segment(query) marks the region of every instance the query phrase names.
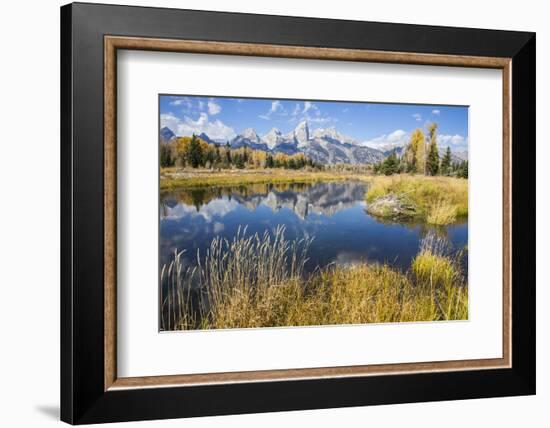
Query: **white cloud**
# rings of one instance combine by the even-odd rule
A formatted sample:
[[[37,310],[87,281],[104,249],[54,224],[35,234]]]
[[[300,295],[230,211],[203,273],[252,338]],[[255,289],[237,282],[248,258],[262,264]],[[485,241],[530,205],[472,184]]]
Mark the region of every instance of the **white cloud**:
[[[398,129],[388,134],[384,134],[367,141],[363,142],[363,145],[375,148],[383,148],[389,146],[395,147],[400,146],[404,146],[409,140],[409,134],[405,131],[401,129]]]
[[[176,117],[173,113],[162,113],[160,117],[161,125],[160,123],[161,128],[166,127],[170,128],[174,133],[177,129],[178,124],[180,123],[180,119]]]
[[[303,107],[301,107],[300,103],[296,103],[295,107],[292,112],[292,116],[296,116],[301,115],[310,116],[308,115],[313,114],[320,117],[321,113],[318,107],[313,103],[309,101],[306,101],[303,103]]]
[[[465,137],[462,136],[458,134],[452,135],[445,134],[441,134],[437,136],[438,145],[442,146],[455,145],[461,145],[466,141]]]
[[[221,112],[221,106],[218,104],[213,100],[209,100],[207,104],[208,109],[208,113],[211,115],[215,115]]]
[[[399,129],[394,131],[387,136],[388,141],[393,142],[398,142],[403,140],[403,138],[408,137],[408,135],[406,131]]]
[[[435,109],[433,111],[432,109],[432,114],[435,115],[440,115],[441,112],[439,111],[441,110]]]
[[[313,116],[305,114],[307,115],[294,116],[290,118],[287,123],[297,123],[305,121],[309,123],[324,124],[334,123],[338,122],[338,118],[335,117],[318,115]]]
[[[386,149],[393,147],[405,146],[410,141],[410,134],[402,129],[398,129],[390,133],[382,135],[362,143],[363,145],[379,149],[381,148]],[[440,134],[437,136],[438,146],[442,147],[451,146],[463,146],[467,144],[467,140],[464,136],[457,134],[453,135],[445,134]]]
[[[302,113],[306,113],[311,109],[317,109],[317,107],[312,103],[308,101],[305,101],[304,103],[304,107]]]
[[[271,119],[271,115],[276,113],[283,114],[284,112],[284,108],[280,101],[276,100],[277,101],[272,101],[270,109],[266,114],[260,115],[258,117],[266,120],[270,120]]]
[[[416,113],[411,116],[417,121],[421,121],[422,119],[422,118],[421,114],[417,113]]]
[[[234,138],[236,135],[235,131],[218,119],[212,121],[206,113],[201,112],[197,120],[194,120],[186,115],[182,119],[170,113],[161,114],[161,128],[165,126],[169,128],[178,136],[189,136],[193,134],[197,135],[204,132],[206,134],[211,138],[217,140],[228,140]]]
[[[280,101],[276,100],[277,101],[273,101],[271,105],[271,109],[270,109],[269,113],[273,113],[279,111],[279,110],[283,110],[283,107]]]
[[[202,206],[197,214],[201,216],[208,222],[210,222],[216,218],[223,217],[238,208],[238,204],[235,200],[230,201],[218,199],[215,199]]]
[[[333,117],[325,116],[321,117],[318,115],[315,117],[305,117],[301,120],[305,120],[309,122],[321,124],[328,123],[334,123],[338,122],[338,119]]]
[[[208,110],[209,114],[213,115],[218,113],[222,109],[212,99],[207,102],[203,100],[194,97],[182,96],[170,96],[171,100],[169,103],[170,106],[182,108],[183,113],[188,114],[195,114],[199,112]],[[216,112],[216,107],[219,107],[220,110]]]
[[[304,102],[304,107],[302,111],[302,114],[306,115],[310,114],[314,114],[316,116],[321,116],[321,113],[317,105],[311,102],[307,101]]]
[[[323,124],[334,123],[338,122],[338,118],[329,116],[321,112],[317,105],[309,101],[305,101],[303,104],[303,108],[298,102],[292,112],[291,117],[288,121],[290,123],[295,123],[305,121],[312,123]]]
[[[223,229],[223,224],[215,221],[215,219],[223,217],[238,208],[238,203],[234,200],[229,201],[225,200],[213,200],[201,206],[198,212],[194,206],[181,203],[172,208],[167,207],[163,218],[177,219],[187,217],[202,217],[208,224],[214,221],[213,228],[215,233],[220,233]]]
[[[192,108],[192,104],[191,100],[187,97],[173,97],[173,100],[168,103],[172,106],[183,106],[187,109],[191,109]]]

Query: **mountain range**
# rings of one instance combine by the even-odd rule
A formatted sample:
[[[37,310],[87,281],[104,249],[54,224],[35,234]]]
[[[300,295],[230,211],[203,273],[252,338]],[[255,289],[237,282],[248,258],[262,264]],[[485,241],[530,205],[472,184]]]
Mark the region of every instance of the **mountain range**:
[[[394,150],[399,157],[403,152],[404,144],[378,149],[367,146],[351,137],[341,134],[333,127],[310,130],[307,122],[302,120],[292,132],[284,134],[276,128],[272,128],[267,134],[260,137],[254,129],[248,128],[228,142],[233,149],[244,147],[256,150],[261,150],[275,154],[282,153],[290,155],[302,153],[314,161],[321,164],[335,164],[339,163],[354,164],[372,164],[380,162]],[[176,138],[175,133],[167,127],[163,127],[160,131],[160,138],[162,142],[166,143]],[[227,142],[211,139],[205,132],[197,136],[209,144],[224,144]]]

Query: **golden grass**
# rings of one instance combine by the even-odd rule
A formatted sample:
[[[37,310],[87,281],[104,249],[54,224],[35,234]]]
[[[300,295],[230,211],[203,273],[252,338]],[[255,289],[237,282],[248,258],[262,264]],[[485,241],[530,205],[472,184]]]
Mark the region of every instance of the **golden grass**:
[[[268,234],[247,236],[245,229],[231,241],[214,239],[207,254],[198,260],[196,268],[184,270],[181,266],[180,255],[176,254],[173,262],[162,270],[161,281],[168,289],[168,295],[163,298],[163,330],[299,326],[468,319],[468,291],[457,260],[445,254],[439,247],[439,240],[432,236],[426,241],[408,271],[403,272],[386,265],[364,263],[348,266],[333,266],[319,270],[311,275],[303,274],[310,240],[286,241],[283,228],[279,227],[273,236]]]
[[[368,203],[374,202],[378,199],[390,195],[394,195],[398,197],[403,197],[414,204],[416,208],[416,214],[430,224],[437,225],[453,224],[458,218],[468,216],[468,180],[451,177],[436,177],[401,175],[396,176],[377,176],[370,179],[370,185],[366,195],[366,199]]]
[[[426,220],[427,223],[435,225],[443,225],[450,224],[456,221],[457,217],[457,209],[455,205],[446,201],[442,200],[438,200],[429,207],[427,211]]]
[[[360,173],[345,171],[331,171],[271,169],[245,170],[226,170],[220,171],[198,170],[179,170],[175,168],[162,168],[160,178],[160,190],[173,190],[179,188],[190,187],[194,188],[208,186],[227,186],[272,183],[270,184],[285,183],[313,183],[327,181],[362,180],[367,181],[371,176],[365,173]]]

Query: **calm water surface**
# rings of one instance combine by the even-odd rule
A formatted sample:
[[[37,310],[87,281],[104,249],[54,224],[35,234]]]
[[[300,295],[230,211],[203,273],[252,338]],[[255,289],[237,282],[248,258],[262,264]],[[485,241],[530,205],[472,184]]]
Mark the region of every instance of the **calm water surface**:
[[[174,250],[186,250],[184,262],[193,263],[198,252],[203,255],[214,237],[219,236],[232,239],[240,228],[247,226],[247,234],[263,234],[266,230],[273,231],[279,225],[286,226],[286,239],[315,237],[309,249],[307,271],[333,263],[346,264],[364,261],[387,262],[396,267],[407,268],[418,250],[421,239],[430,229],[445,237],[455,250],[463,249],[468,240],[467,221],[440,228],[431,228],[425,225],[383,222],[366,213],[365,193],[366,185],[362,183],[347,182],[341,183],[293,184],[276,185],[270,184],[184,190],[162,194],[160,204],[160,265],[169,262]]]

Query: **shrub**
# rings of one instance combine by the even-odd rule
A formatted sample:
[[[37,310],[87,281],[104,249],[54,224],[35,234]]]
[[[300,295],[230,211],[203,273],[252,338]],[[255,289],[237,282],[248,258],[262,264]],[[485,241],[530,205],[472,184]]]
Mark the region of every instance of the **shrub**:
[[[431,224],[440,225],[452,223],[458,218],[468,215],[468,184],[467,180],[451,177],[434,177],[399,175],[400,176],[384,177],[380,176],[372,177],[366,196],[367,203],[372,203],[380,198],[393,195],[398,198],[405,198],[415,206],[416,215]]]

